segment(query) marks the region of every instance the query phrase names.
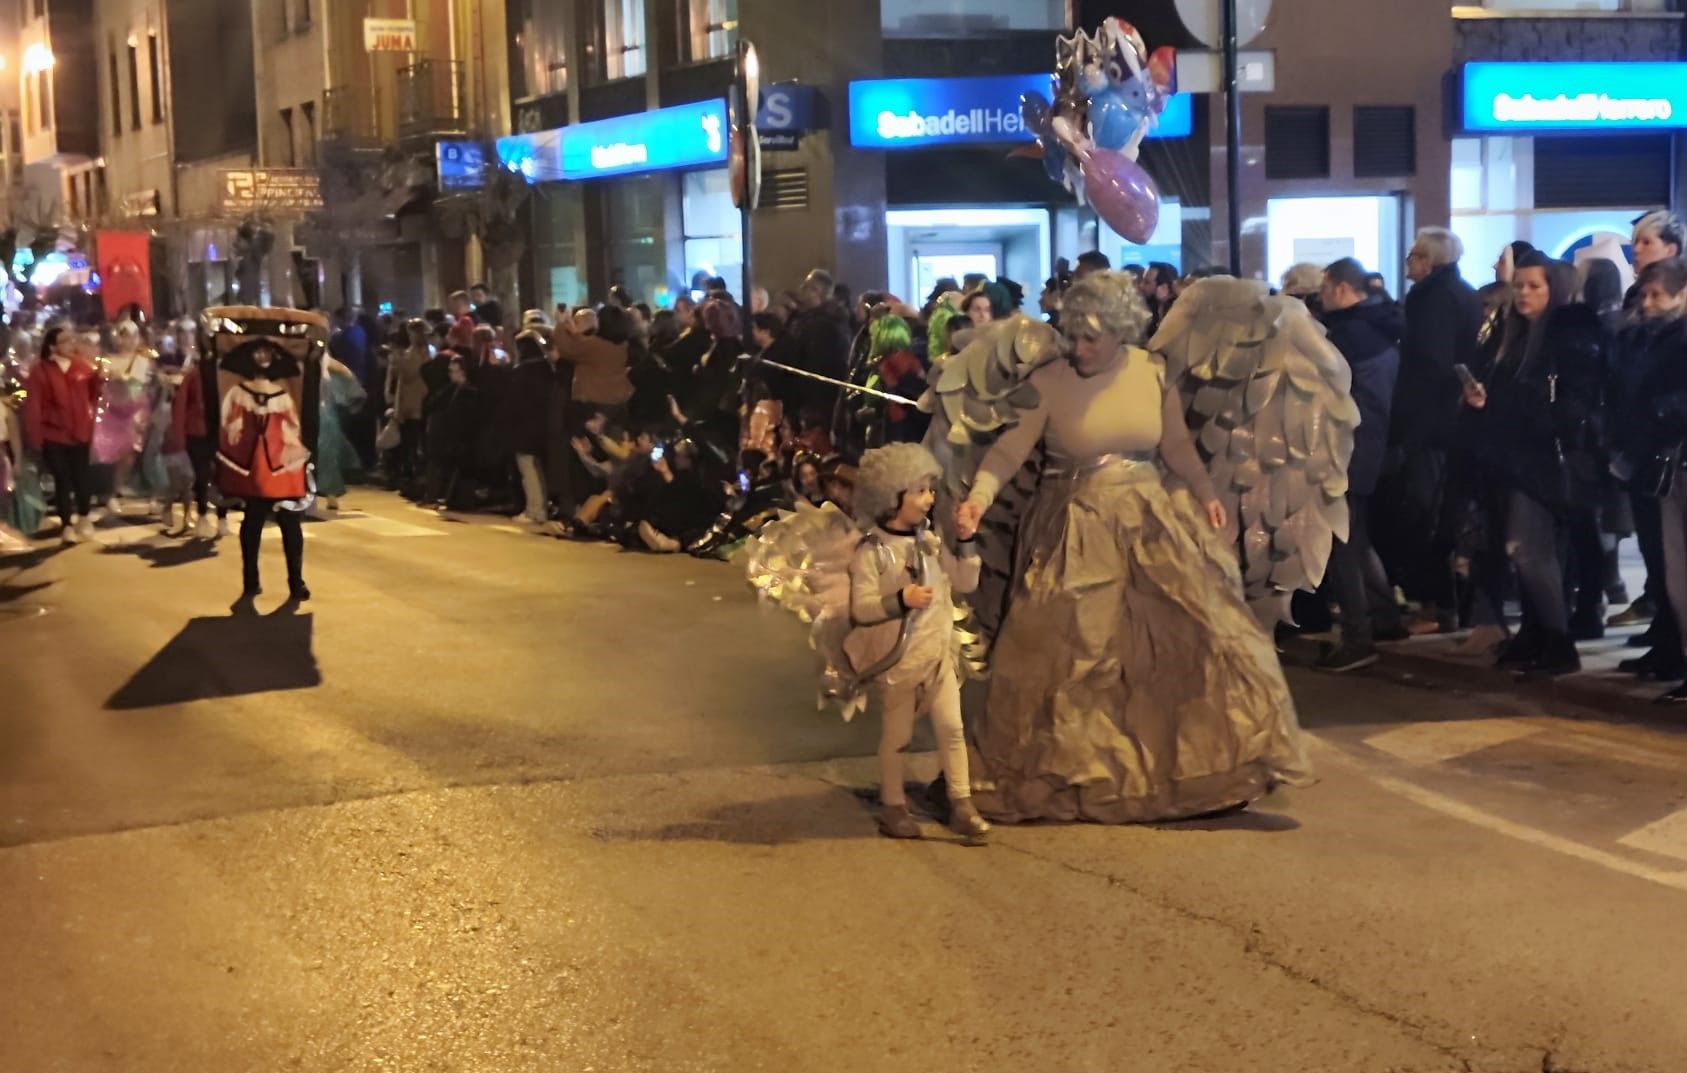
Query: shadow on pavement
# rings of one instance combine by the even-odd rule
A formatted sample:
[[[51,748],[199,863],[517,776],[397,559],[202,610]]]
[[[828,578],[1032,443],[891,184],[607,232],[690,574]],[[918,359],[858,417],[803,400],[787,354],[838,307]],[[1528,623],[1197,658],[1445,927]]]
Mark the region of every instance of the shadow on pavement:
[[[104,549],[104,554],[115,555],[132,555],[147,561],[154,568],[169,568],[216,558],[218,553],[216,542],[196,539],[183,542],[173,542],[165,544],[133,543],[109,546]]]
[[[229,617],[193,619],[141,669],[106,701],[107,710],[134,710],[213,698],[310,688],[322,682],[312,648],[313,616],[291,614],[292,605],[284,605],[282,611],[265,616],[238,613]]]
[[[0,605],[10,604],[56,584],[55,580],[44,581],[17,585],[7,584],[0,584]]]
[[[829,791],[726,804],[713,809],[705,817],[645,830],[620,830],[596,827],[592,833],[599,841],[622,842],[656,842],[689,841],[771,846],[823,840],[878,838],[873,819],[856,806],[856,795],[848,789],[840,788]]]
[[[62,544],[34,548],[26,552],[9,555],[0,560],[0,568],[14,569],[21,573],[37,567],[67,550],[69,546]]]

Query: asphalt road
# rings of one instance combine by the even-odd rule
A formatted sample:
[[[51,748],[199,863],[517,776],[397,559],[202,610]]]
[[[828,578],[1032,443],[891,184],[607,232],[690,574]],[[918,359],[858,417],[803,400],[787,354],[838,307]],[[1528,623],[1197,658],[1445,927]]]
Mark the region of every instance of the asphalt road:
[[[1389,677],[1291,676],[1324,780],[1228,820],[1153,827],[998,827],[989,849],[879,839],[861,797],[873,784],[873,721],[847,726],[816,714],[801,627],[757,606],[732,567],[540,539],[488,518],[445,523],[383,494],[354,492],[347,517],[307,527],[308,605],[234,618],[237,550],[163,540],[141,525],[106,524],[98,544],[0,561],[0,1072],[325,1070],[494,1071],[1004,1070],[1130,1073],[1562,1073],[1687,1070],[1687,722],[1657,712],[1589,713],[1543,698],[1451,690]],[[284,590],[275,540],[269,542],[269,587]]]

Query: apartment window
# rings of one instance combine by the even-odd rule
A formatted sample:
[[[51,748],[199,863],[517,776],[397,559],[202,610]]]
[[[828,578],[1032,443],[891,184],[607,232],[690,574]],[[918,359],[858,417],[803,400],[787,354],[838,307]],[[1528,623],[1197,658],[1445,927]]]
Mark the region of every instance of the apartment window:
[[[53,125],[51,115],[52,108],[51,87],[47,71],[41,71],[36,74],[36,94],[39,117],[39,130],[49,130]]]
[[[1330,174],[1329,109],[1322,106],[1266,106],[1265,111],[1265,170],[1267,179],[1327,178]]]
[[[604,0],[604,77],[609,80],[642,76],[646,70],[644,43],[644,0]]]
[[[120,85],[119,78],[120,74],[119,63],[115,46],[113,44],[109,52],[108,75],[112,132],[114,137],[120,136],[123,130]]]
[[[300,104],[300,116],[302,120],[302,135],[303,151],[300,157],[301,163],[307,166],[315,166],[317,138],[315,119],[315,111],[316,105],[314,101],[308,101]]]
[[[1416,174],[1415,111],[1414,106],[1355,106],[1353,113],[1354,131],[1354,173],[1356,177],[1388,177],[1411,176]]]
[[[284,108],[280,110],[280,115],[285,132],[285,165],[289,167],[296,166],[295,138],[292,108]]]
[[[298,25],[301,29],[309,26],[312,18],[311,5],[310,0],[298,0]]]
[[[131,128],[138,131],[142,125],[139,91],[138,51],[132,36],[127,47]]]
[[[679,14],[683,21],[680,37],[687,49],[685,58],[694,62],[728,57],[732,55],[736,46],[738,22],[738,0],[683,0],[679,7]]]
[[[152,122],[155,124],[163,122],[164,118],[162,83],[158,37],[155,30],[148,33],[148,43],[150,82],[152,109]]]
[[[1020,31],[1047,31],[1064,29],[1068,22],[1066,0],[880,0],[881,26],[885,36],[938,38]]]
[[[32,97],[33,79],[25,77],[22,88],[22,109],[25,125],[31,137],[35,133],[34,120],[35,115]]]
[[[46,0],[33,0],[33,16],[38,19],[46,17]]]
[[[566,92],[568,85],[567,55],[569,38],[575,31],[571,25],[572,13],[566,6],[545,0],[510,0],[513,35],[512,42],[521,61],[511,68],[511,98],[518,100]]]
[[[17,112],[10,112],[8,119],[10,177],[15,180],[21,176],[23,163],[23,139],[21,118]]]

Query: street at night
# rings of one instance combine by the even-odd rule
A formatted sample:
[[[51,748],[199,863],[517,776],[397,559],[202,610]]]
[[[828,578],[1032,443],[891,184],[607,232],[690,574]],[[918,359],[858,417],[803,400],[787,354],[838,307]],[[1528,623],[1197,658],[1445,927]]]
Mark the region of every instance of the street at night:
[[[0,579],[0,642],[9,660],[0,755],[1,1070],[873,1070],[897,1068],[1376,1071],[1666,1071],[1687,1051],[1678,932],[1687,893],[1687,739],[1673,710],[1594,711],[1493,675],[1490,692],[1377,670],[1352,677],[1290,672],[1321,780],[1223,818],[1152,826],[996,825],[988,849],[965,848],[932,821],[915,844],[882,839],[872,825],[876,723],[814,712],[811,655],[795,620],[758,606],[738,567],[544,539],[487,516],[448,522],[384,493],[357,490],[341,519],[306,525],[311,602],[285,609],[278,576],[251,616],[228,612],[240,581],[235,547],[157,537],[154,525],[104,522],[95,542],[6,560]]]

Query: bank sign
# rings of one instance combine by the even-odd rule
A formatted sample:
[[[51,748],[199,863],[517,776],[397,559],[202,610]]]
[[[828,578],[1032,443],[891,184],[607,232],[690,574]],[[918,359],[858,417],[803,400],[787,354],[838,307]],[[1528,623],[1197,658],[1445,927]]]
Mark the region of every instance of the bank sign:
[[[1585,62],[1566,63],[1478,62],[1463,66],[1463,126],[1466,131],[1488,133],[1559,131],[1626,131],[1667,130],[1687,127],[1687,64],[1662,62],[1651,63]]]
[[[533,134],[512,135],[497,140],[499,164],[534,181],[580,180],[681,168],[724,164],[727,160],[728,119],[725,101],[717,99],[591,122]]]
[[[859,148],[900,149],[963,144],[1010,143],[1031,139],[1021,116],[1020,98],[1029,91],[1049,96],[1051,79],[1047,73],[1025,75],[943,79],[900,79],[851,82],[849,89],[850,144]],[[1190,135],[1193,115],[1190,94],[1176,94],[1169,100],[1149,138],[1178,138]]]

